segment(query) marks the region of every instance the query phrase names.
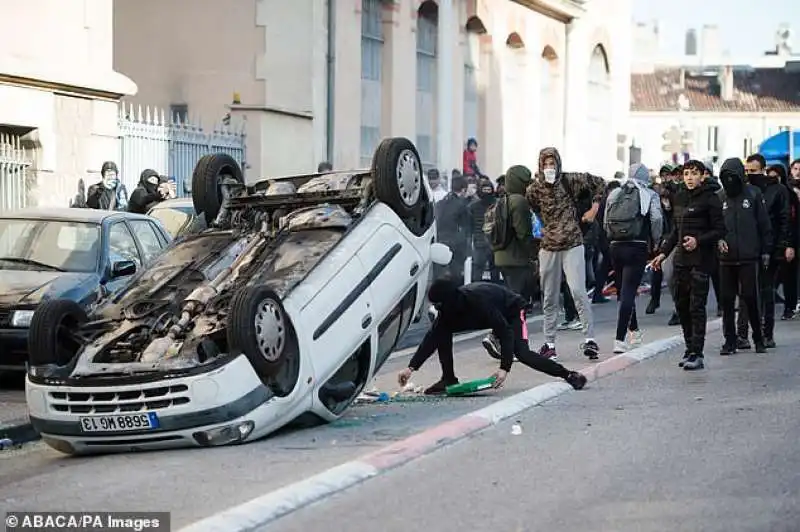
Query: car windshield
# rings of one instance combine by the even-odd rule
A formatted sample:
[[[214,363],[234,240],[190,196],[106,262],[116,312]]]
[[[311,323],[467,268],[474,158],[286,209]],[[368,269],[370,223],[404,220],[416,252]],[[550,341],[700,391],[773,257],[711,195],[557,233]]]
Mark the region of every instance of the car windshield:
[[[159,220],[173,238],[177,236],[180,231],[193,215],[193,208],[189,206],[185,207],[158,207],[151,210],[149,215]]]
[[[78,272],[95,272],[99,261],[100,241],[100,229],[98,224],[67,221],[15,219],[0,219],[0,270],[35,270]]]

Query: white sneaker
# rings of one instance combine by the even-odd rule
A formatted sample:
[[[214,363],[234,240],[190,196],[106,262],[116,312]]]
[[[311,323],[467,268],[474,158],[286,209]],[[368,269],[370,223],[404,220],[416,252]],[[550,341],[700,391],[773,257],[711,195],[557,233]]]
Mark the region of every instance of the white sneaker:
[[[614,343],[613,354],[619,354],[626,353],[630,348],[627,342],[614,339]]]
[[[633,346],[638,346],[642,345],[643,341],[643,334],[641,330],[635,331],[629,331],[628,339],[627,341],[628,345]]]

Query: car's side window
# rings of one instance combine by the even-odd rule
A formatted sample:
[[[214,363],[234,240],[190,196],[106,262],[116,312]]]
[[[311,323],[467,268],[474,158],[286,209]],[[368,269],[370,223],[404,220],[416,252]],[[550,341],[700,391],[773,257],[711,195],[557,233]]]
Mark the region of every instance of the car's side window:
[[[151,221],[151,225],[153,225],[153,229],[155,232],[158,238],[158,240],[162,248],[162,249],[168,246],[169,242],[166,237],[161,230],[159,230]]]
[[[137,264],[137,268],[142,266],[142,261],[136,246],[134,238],[125,223],[121,222],[117,222],[109,228],[109,254],[112,263],[120,261],[133,261]]]
[[[132,220],[128,222],[132,228],[135,235],[141,246],[144,262],[148,264],[161,253],[162,247],[154,228],[149,221]]]

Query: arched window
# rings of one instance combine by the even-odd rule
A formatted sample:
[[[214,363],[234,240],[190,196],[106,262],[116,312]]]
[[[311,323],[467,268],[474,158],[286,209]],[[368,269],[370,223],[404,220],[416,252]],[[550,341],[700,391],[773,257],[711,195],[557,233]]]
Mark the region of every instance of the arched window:
[[[438,6],[433,0],[425,0],[418,9],[416,43],[417,92],[416,103],[416,143],[420,156],[425,167],[435,166],[436,156],[435,126],[436,122],[436,98],[438,19]]]
[[[464,52],[464,123],[463,140],[473,137],[479,137],[479,93],[478,70],[480,65],[479,36],[487,32],[483,22],[476,16],[472,16],[466,22],[466,46]]]
[[[363,166],[369,166],[372,155],[381,138],[382,102],[382,77],[384,41],[384,37],[382,16],[383,0],[362,0],[361,29],[361,119],[360,149],[361,161]]]
[[[590,143],[588,164],[592,167],[586,170],[599,173],[613,171],[608,162],[615,159],[616,147],[615,136],[613,131],[612,110],[613,103],[612,99],[610,70],[607,56],[604,47],[598,44],[593,50],[589,64],[587,104],[588,138],[597,139],[597,142]]]

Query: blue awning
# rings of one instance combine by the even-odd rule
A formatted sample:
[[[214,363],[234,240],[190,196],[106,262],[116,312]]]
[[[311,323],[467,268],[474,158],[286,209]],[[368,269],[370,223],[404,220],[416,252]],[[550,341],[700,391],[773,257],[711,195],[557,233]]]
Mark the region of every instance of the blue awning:
[[[766,159],[775,159],[773,160],[786,159],[789,157],[789,131],[784,131],[764,140],[759,147],[759,153],[763,155]],[[793,131],[794,151],[794,157],[800,157],[800,130]]]

